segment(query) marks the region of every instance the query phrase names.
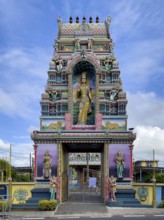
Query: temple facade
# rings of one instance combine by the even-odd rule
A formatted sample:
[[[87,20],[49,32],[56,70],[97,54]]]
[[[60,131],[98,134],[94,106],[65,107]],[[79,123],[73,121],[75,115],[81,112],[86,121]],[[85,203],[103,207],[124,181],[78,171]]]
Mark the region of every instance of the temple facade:
[[[57,199],[61,201],[69,199],[71,189],[84,187],[86,185],[99,188],[100,196],[103,201],[108,200],[108,182],[109,176],[114,176],[118,182],[126,183],[131,181],[133,177],[132,155],[133,147],[133,142],[136,137],[133,131],[128,130],[127,123],[128,118],[126,109],[127,105],[127,101],[126,94],[123,90],[118,61],[114,53],[114,44],[110,34],[110,26],[111,20],[108,16],[104,22],[100,22],[97,16],[95,21],[90,17],[88,22],[84,16],[81,20],[77,17],[74,22],[71,16],[67,24],[58,17],[58,34],[54,44],[54,53],[49,65],[48,78],[45,90],[41,95],[40,106],[41,104],[40,131],[33,131],[31,136],[34,143],[35,161],[34,176],[37,182],[48,181],[52,175],[57,177]]]

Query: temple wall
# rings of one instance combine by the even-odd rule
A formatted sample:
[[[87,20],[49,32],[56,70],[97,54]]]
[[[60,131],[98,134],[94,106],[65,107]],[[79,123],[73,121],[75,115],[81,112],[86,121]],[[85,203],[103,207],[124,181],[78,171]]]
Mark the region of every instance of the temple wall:
[[[133,187],[136,191],[136,198],[140,200],[139,201],[143,204],[148,205],[153,205],[153,184],[151,183],[133,183]],[[164,195],[162,195],[162,188],[164,188],[164,183],[162,184],[156,184],[156,203],[158,208],[159,206],[161,201],[163,200],[162,197],[164,197]],[[147,195],[146,199],[143,197],[139,196],[139,190],[140,188],[148,190],[147,191]]]
[[[34,188],[35,184],[34,182],[13,182],[12,185],[12,194],[13,204],[24,203],[25,203],[25,201],[31,197],[31,193],[30,191]],[[148,205],[152,205],[153,203],[153,184],[151,183],[133,183],[133,189],[137,190],[136,191],[136,198],[143,204]],[[156,189],[156,196],[157,206],[159,206],[159,205],[162,200],[162,187],[164,187],[164,183],[162,184],[157,184]],[[148,190],[148,194],[145,200],[144,201],[142,197],[141,199],[139,195],[138,196],[138,191],[141,187],[144,188],[146,188]],[[1,191],[5,186],[6,188],[6,195],[8,195],[8,183],[2,182],[0,182],[0,195],[2,195]],[[22,200],[18,200],[21,199],[22,197]]]
[[[12,185],[12,202],[13,204],[26,203],[24,202],[32,196],[31,194],[31,190],[34,188],[35,184],[34,182],[13,182]],[[4,188],[8,189],[6,190],[6,194],[4,195],[8,195],[9,189],[8,191],[9,185],[10,184],[3,182],[1,182],[0,185],[0,195],[2,195],[1,192],[2,188],[6,187]]]

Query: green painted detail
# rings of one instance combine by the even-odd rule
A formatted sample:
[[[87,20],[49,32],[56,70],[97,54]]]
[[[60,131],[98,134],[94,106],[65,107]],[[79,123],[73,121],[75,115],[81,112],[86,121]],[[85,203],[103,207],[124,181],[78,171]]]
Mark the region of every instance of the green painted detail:
[[[14,194],[14,198],[15,197],[18,202],[19,200],[19,203],[23,203],[22,202],[24,203],[28,195],[28,193],[26,189],[18,188],[20,189],[15,190]]]
[[[139,197],[141,201],[145,201],[148,195],[148,188],[142,187],[141,186],[138,190],[138,192],[137,192]]]

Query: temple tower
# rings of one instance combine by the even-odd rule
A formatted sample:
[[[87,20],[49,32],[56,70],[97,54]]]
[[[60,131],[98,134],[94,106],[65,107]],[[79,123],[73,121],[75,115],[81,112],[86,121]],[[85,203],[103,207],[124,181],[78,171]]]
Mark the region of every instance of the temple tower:
[[[100,195],[103,200],[108,200],[108,177],[112,175],[116,178],[118,182],[129,182],[133,179],[132,160],[133,141],[136,139],[135,134],[127,129],[127,113],[126,109],[127,105],[126,93],[123,90],[120,74],[119,64],[114,53],[114,44],[110,34],[110,25],[111,21],[109,16],[102,24],[97,16],[95,24],[90,16],[88,23],[84,16],[81,21],[77,16],[75,23],[71,16],[68,23],[62,22],[61,18],[58,18],[58,33],[57,38],[54,43],[54,53],[49,65],[48,75],[48,79],[45,90],[41,96],[41,103],[40,130],[32,132],[32,140],[34,141],[35,161],[35,169],[34,174],[37,181],[47,181],[53,175],[57,176],[58,183],[57,194],[57,199],[63,201],[68,199],[69,193],[69,161],[71,156],[77,152],[83,155],[100,155],[100,180],[101,184]],[[85,182],[83,176],[81,182]]]

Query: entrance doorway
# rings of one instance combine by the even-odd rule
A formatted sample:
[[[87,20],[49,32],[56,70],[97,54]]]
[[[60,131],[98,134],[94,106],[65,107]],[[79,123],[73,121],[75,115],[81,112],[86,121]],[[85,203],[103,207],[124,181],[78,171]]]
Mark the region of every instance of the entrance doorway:
[[[82,202],[99,202],[104,201],[105,175],[107,175],[104,168],[108,166],[108,162],[105,158],[104,153],[105,144],[93,143],[84,143],[70,144],[64,143],[60,145],[61,154],[61,158],[59,158],[60,165],[61,169],[61,179],[60,186],[61,184],[60,195],[61,201]]]

